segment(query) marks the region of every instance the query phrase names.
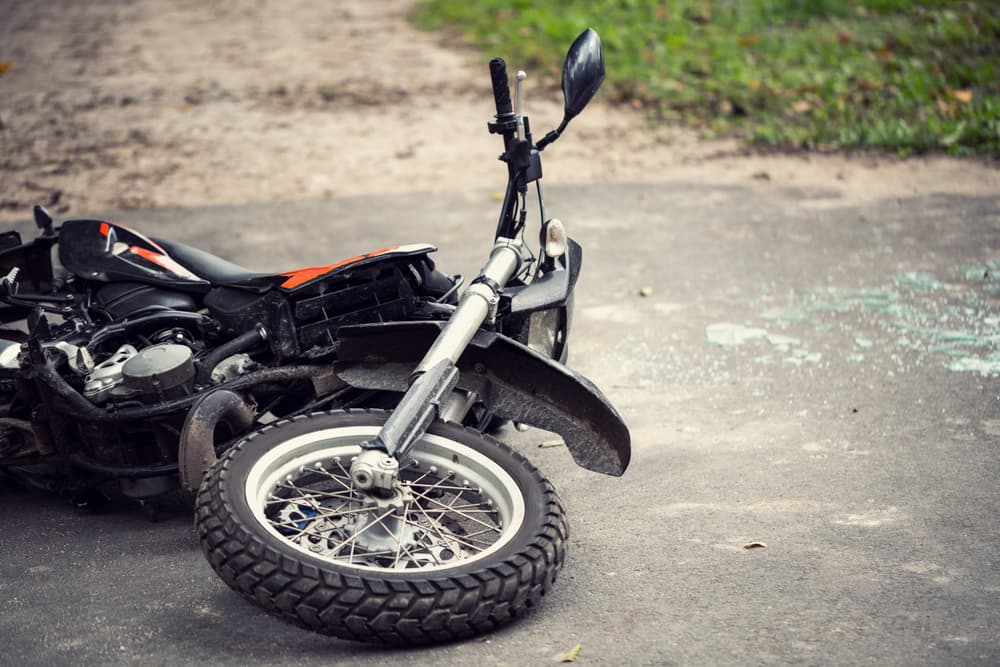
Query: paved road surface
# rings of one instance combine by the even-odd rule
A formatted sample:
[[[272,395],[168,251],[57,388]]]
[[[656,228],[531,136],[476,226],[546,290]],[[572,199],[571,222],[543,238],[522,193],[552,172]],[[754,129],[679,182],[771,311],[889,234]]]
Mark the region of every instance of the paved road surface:
[[[568,567],[552,595],[534,615],[486,638],[416,651],[388,651],[319,637],[271,619],[228,590],[203,561],[186,515],[153,526],[132,508],[100,516],[75,513],[61,499],[32,494],[4,494],[0,526],[1,665],[178,664],[546,664],[580,642],[580,664],[937,664],[1000,663],[1000,198],[930,196],[849,207],[827,192],[782,190],[761,185],[752,189],[631,185],[551,189],[547,204],[586,248],[570,362],[602,386],[630,423],[634,444],[633,466],[622,479],[604,478],[575,467],[563,448],[537,448],[548,436],[537,431],[507,434],[555,482],[567,504],[573,527]],[[435,241],[445,270],[473,272],[489,242],[496,206],[487,190],[432,197],[409,196],[122,214],[117,218],[262,269],[282,270],[331,261],[392,242]]]

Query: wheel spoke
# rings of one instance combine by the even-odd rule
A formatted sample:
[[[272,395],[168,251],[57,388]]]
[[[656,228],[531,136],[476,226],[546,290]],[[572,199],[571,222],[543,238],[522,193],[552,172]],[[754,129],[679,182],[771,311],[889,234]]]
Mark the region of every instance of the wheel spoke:
[[[301,440],[282,451],[280,442],[271,448],[282,453],[261,458],[268,466],[256,477],[270,486],[259,489],[254,513],[289,546],[314,556],[358,570],[445,570],[467,561],[481,558],[513,538],[524,517],[524,498],[504,464],[487,450],[434,434],[421,443],[422,455],[401,468],[399,481],[391,496],[380,498],[358,488],[350,474],[350,462],[358,453],[360,439],[356,430],[349,435],[333,435],[324,440]]]
[[[401,554],[405,551],[411,561],[415,561],[414,556],[403,546],[403,529],[406,524],[405,520],[401,522],[400,520],[398,534],[394,535],[389,533],[396,542],[397,548],[392,568],[397,569]],[[403,516],[405,517],[406,512],[409,507],[409,503],[403,508]]]
[[[422,480],[431,474],[432,474],[430,470],[427,470],[419,477],[414,480],[406,482],[404,482],[410,486],[428,486],[423,484],[419,484],[420,480]]]
[[[457,491],[459,492],[471,490],[470,487],[460,486],[454,486],[444,485],[440,484],[445,480],[442,480],[436,484],[431,485],[429,484],[418,484],[410,481],[410,487],[426,487],[438,490],[453,491]]]
[[[354,558],[356,547],[356,542],[352,542],[351,545],[349,554],[348,559],[348,564],[352,564]],[[369,557],[372,555],[368,553]]]
[[[474,517],[466,515],[459,511],[454,512],[464,518],[496,532],[501,532],[500,527],[493,526]],[[431,503],[438,505],[449,511],[454,511],[445,504],[430,498],[423,498]]]
[[[424,517],[427,525],[416,523],[406,519],[410,524],[422,530],[426,530],[428,525],[437,533],[438,537],[442,542],[447,543],[447,537],[441,532],[441,528],[438,523],[429,517],[422,506],[418,503],[414,503],[416,507]]]
[[[352,487],[353,485],[353,479],[348,470],[344,468],[340,460],[335,460],[336,465],[338,466],[343,473],[344,477],[352,480]]]
[[[449,506],[448,509],[443,509],[431,508],[426,511],[430,512],[444,514],[451,512],[471,514],[482,513],[491,514],[497,511],[493,509],[466,509],[459,507],[453,507]],[[479,507],[477,506],[466,506],[469,507]]]
[[[458,493],[455,493],[453,499],[447,504],[449,508],[453,508],[454,504],[460,499],[465,499],[462,495],[463,492],[471,490],[466,487],[462,487]],[[456,509],[477,508],[483,505],[483,502],[479,502],[457,507]],[[417,492],[414,498],[419,499],[423,498],[429,500],[435,500],[428,495],[428,492]]]
[[[486,529],[473,533],[469,533],[462,536],[465,539],[472,539],[485,534],[494,532],[491,530],[487,530]]]
[[[346,546],[354,542],[362,535],[372,528],[375,524],[381,524],[381,520],[383,519],[394,511],[390,509],[356,532],[349,538],[345,541],[338,544],[334,550],[333,555],[335,555]]]
[[[426,494],[434,490],[442,490],[442,486],[448,479],[447,475],[438,480],[436,483],[428,485],[424,484],[417,485],[419,486],[425,486],[428,488],[424,491],[418,493],[421,495]]]
[[[447,547],[449,542],[454,542],[466,547],[475,552],[483,551],[483,547],[468,543],[463,540],[464,536],[458,536],[453,533],[448,537],[441,536],[442,541],[445,542],[445,546]],[[424,528],[423,524],[416,523],[410,520],[404,520],[409,524],[415,527]]]
[[[334,498],[344,500],[349,499],[352,497],[341,492],[330,492],[318,490],[309,490],[308,493],[292,484],[288,482],[275,486],[275,490],[286,489],[298,492],[303,499],[308,499],[320,497],[329,498]],[[272,497],[288,502],[296,498],[279,498],[272,493]]]
[[[315,467],[311,470],[324,474],[332,480],[336,481],[349,491],[352,491],[352,486],[345,483],[341,477],[326,470],[323,466]],[[343,471],[343,467],[338,461],[337,464]],[[350,474],[345,474],[346,478],[351,479]]]

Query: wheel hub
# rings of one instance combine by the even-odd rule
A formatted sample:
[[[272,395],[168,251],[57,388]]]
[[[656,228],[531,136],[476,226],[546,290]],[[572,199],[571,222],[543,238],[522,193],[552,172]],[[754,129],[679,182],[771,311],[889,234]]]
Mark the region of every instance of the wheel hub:
[[[336,518],[324,516],[324,508],[296,503],[288,503],[277,512],[278,524],[286,530],[289,539],[314,554],[334,558],[347,556],[350,562],[355,552],[359,560],[368,560],[384,567],[403,568],[424,567],[464,558],[470,555],[444,523],[414,509],[414,495],[409,485],[398,483],[392,495],[386,498],[371,494],[361,497],[359,511],[343,514]]]

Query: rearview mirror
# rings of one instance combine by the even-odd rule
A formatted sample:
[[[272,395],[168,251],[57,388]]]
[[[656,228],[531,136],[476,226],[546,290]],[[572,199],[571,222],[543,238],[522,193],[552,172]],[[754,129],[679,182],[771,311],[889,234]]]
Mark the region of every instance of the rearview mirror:
[[[604,79],[605,71],[603,52],[601,41],[597,32],[589,28],[578,36],[568,51],[564,64],[562,78],[562,86],[565,108],[565,120],[571,119],[580,113],[589,102],[600,87]]]

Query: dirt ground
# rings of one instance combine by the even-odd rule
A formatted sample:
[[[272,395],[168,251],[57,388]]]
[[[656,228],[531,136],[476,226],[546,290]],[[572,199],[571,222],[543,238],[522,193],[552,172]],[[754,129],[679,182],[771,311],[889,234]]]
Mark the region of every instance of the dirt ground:
[[[26,218],[33,203],[44,203],[61,216],[81,216],[122,209],[313,199],[368,194],[502,187],[505,172],[494,160],[499,140],[487,134],[485,124],[493,112],[486,59],[440,35],[417,31],[406,19],[412,0],[258,0],[254,2],[218,3],[195,0],[124,0],[81,3],[73,0],[0,0],[0,209],[0,221]],[[936,192],[993,193],[1000,191],[1000,170],[982,163],[941,158],[905,160],[814,155],[747,156],[734,141],[706,142],[675,128],[650,128],[640,112],[595,102],[547,154],[546,183],[649,181],[818,188],[855,200]],[[525,103],[537,135],[558,123],[561,110],[558,91],[533,89],[530,71]]]

